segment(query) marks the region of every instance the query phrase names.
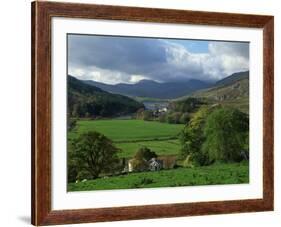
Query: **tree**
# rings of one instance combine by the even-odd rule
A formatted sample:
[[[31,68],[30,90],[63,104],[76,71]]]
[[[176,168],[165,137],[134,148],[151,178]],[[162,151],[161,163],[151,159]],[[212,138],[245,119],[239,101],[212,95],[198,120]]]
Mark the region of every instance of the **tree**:
[[[248,148],[248,143],[249,121],[248,115],[236,109],[228,108],[220,108],[213,111],[207,118],[204,130],[204,135],[206,138],[202,148],[205,153],[208,153],[210,160],[217,161],[222,161],[226,162],[233,161],[242,161],[241,152],[245,152]]]
[[[134,157],[134,158],[138,160],[142,160],[144,159],[145,161],[149,161],[150,159],[158,157],[157,156],[157,154],[149,149],[150,148],[145,147],[141,147],[137,152]]]
[[[113,144],[111,140],[106,137],[102,134],[92,131],[93,132],[88,132],[81,135],[76,139],[73,140],[72,144],[72,148],[70,154],[71,164],[75,166],[78,173],[86,173],[90,175],[93,179],[97,178],[101,172],[108,172],[114,170],[118,162],[117,152],[119,151]]]
[[[207,117],[210,112],[210,109],[206,107],[201,107],[193,116],[190,121],[189,121],[181,132],[180,135],[180,140],[182,148],[181,149],[181,153],[180,155],[182,159],[186,159],[188,155],[189,157],[190,155],[190,159],[194,164],[199,165],[205,165],[209,164],[209,160],[207,155],[201,150],[201,146],[203,143],[205,139],[203,132],[205,122]]]

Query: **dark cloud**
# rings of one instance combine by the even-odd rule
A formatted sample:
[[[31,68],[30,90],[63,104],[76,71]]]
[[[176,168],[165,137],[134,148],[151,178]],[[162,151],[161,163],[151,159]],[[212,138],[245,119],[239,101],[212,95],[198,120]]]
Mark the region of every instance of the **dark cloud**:
[[[209,52],[204,54],[200,53],[191,53],[182,45],[165,40],[158,39],[144,38],[113,37],[105,36],[68,35],[68,57],[70,70],[74,72],[78,70],[83,78],[90,78],[101,81],[111,81],[109,77],[118,78],[118,82],[131,82],[134,75],[139,75],[139,79],[144,78],[160,81],[182,80],[192,78],[207,80],[225,77],[227,73],[247,69],[249,56],[249,45],[244,43],[222,42],[209,42]]]
[[[102,36],[81,36],[73,35],[68,38],[69,50],[69,62],[74,65],[81,66],[95,66],[104,69],[111,70],[115,70],[128,73],[129,74],[142,74],[147,73],[157,65],[166,64],[166,55],[165,48],[160,42],[155,39],[146,39],[118,37]]]

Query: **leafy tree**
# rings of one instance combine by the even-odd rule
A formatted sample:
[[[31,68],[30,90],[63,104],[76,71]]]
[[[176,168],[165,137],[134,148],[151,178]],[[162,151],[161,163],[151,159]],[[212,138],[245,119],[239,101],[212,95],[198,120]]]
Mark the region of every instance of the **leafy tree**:
[[[141,147],[137,152],[134,157],[134,158],[138,160],[142,160],[145,159],[143,160],[148,161],[152,158],[156,158],[157,156],[157,154],[149,149],[150,148],[145,147]]]
[[[113,145],[112,141],[103,135],[97,132],[91,131],[93,132],[88,132],[81,135],[76,139],[74,139],[71,146],[72,146],[71,152],[69,152],[70,166],[72,168],[72,172],[77,171],[78,175],[83,175],[88,174],[94,179],[98,177],[101,172],[108,172],[113,171],[118,163],[118,159],[117,155],[118,149]]]
[[[215,161],[241,161],[241,152],[248,148],[248,142],[249,120],[248,115],[239,111],[240,110],[229,108],[220,108],[213,111],[207,118],[204,130],[204,135],[206,138],[202,148],[205,153],[208,153],[210,160]]]
[[[209,160],[207,154],[205,153],[201,150],[201,146],[203,143],[205,139],[205,137],[203,133],[205,121],[206,121],[206,118],[210,112],[210,109],[206,107],[201,107],[193,116],[186,126],[182,131],[180,134],[180,141],[182,146],[181,151],[181,158],[185,160],[187,156],[190,156],[190,160],[191,160],[197,165],[205,165],[209,164]]]

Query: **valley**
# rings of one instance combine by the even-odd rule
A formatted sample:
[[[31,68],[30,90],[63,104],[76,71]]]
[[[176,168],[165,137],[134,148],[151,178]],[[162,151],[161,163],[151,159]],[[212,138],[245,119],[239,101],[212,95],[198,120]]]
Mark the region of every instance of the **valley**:
[[[192,161],[190,153],[186,153],[186,144],[190,146],[187,136],[192,136],[192,148],[201,152],[201,148],[196,148],[205,142],[205,137],[201,138],[205,132],[202,128],[211,113],[229,108],[234,110],[246,117],[249,112],[249,72],[242,72],[231,75],[223,80],[212,83],[193,80],[186,83],[161,83],[146,80],[133,84],[123,84],[111,85],[88,81],[82,81],[70,76],[68,78],[68,150],[69,154],[74,154],[76,140],[88,133],[95,132],[108,139],[117,150],[116,157],[119,161],[117,167],[100,173],[96,179],[92,179],[89,174],[77,171],[75,166],[76,160],[69,155],[69,178],[68,190],[72,191],[162,187],[185,186],[199,185],[247,183],[249,179],[249,164],[247,158],[241,162],[236,160],[215,162],[211,159],[206,163],[200,161]],[[159,171],[152,172],[145,166],[151,161],[141,158],[141,169],[128,170],[129,163],[136,160],[139,152],[146,149],[159,160],[175,160],[173,167]],[[189,134],[188,130],[194,126],[198,135]],[[243,134],[243,140],[248,136]],[[88,181],[81,182],[82,178]]]

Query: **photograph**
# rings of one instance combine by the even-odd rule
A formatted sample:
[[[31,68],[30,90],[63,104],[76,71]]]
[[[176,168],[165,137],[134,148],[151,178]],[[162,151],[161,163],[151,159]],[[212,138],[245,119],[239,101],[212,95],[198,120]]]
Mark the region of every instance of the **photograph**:
[[[68,33],[66,37],[67,51],[67,127],[67,192],[103,190],[154,188],[165,187],[185,187],[210,185],[249,184],[249,42],[166,38]]]
[[[274,14],[246,14],[242,12],[230,12],[225,9],[205,11],[184,8],[180,9],[62,2],[34,1],[31,6],[31,179],[31,223],[36,226],[166,218],[270,211],[274,210]]]

